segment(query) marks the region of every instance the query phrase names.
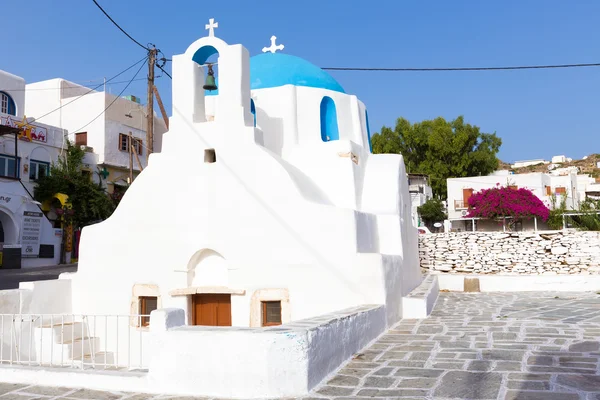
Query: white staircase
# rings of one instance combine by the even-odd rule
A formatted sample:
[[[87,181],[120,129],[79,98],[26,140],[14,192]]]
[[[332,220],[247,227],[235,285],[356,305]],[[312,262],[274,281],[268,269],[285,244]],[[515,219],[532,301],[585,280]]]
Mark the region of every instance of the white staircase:
[[[97,364],[105,365],[105,362],[110,365],[113,357],[109,353],[99,352],[100,346],[100,338],[90,336],[89,326],[85,318],[81,321],[73,321],[68,317],[64,317],[60,320],[56,321],[50,321],[44,319],[43,324],[34,328],[34,341],[36,348],[37,362],[43,365],[72,366],[82,367],[87,366],[91,367]]]

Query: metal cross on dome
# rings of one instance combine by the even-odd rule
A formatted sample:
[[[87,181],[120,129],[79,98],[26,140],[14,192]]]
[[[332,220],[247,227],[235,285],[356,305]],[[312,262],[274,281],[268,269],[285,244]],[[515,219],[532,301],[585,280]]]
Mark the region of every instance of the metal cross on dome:
[[[271,46],[269,47],[264,47],[261,51],[265,53],[268,52],[274,53],[278,50],[283,50],[285,46],[283,44],[277,45],[276,46],[276,41],[277,37],[275,36],[273,36],[270,38],[271,42]]]
[[[213,17],[209,19],[209,24],[206,24],[205,27],[206,30],[209,30],[209,36],[212,37],[214,36],[214,29],[217,28],[218,28],[218,21],[216,24]]]

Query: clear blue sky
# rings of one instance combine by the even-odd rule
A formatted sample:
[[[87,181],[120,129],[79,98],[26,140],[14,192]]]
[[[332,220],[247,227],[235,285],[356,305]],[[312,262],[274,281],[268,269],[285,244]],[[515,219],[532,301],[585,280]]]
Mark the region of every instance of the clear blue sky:
[[[255,56],[274,33],[286,47],[284,52],[304,58],[320,66],[394,67],[443,67],[586,63],[600,63],[600,0],[565,1],[561,0],[450,1],[396,0],[375,1],[339,0],[268,1],[197,0],[99,0],[100,5],[135,38],[144,44],[153,42],[169,57],[183,52],[192,41],[206,34],[204,26],[212,16],[220,23],[215,34],[231,44],[241,43]],[[600,150],[599,110],[600,67],[575,69],[481,72],[331,72],[348,93],[356,94],[368,107],[372,133],[379,131],[382,125],[391,126],[400,115],[413,122],[436,117],[454,118],[460,114],[486,132],[496,132],[503,140],[500,156],[505,161],[566,155],[575,159]],[[114,75],[144,56],[144,52],[113,26],[89,0],[21,0],[3,2],[2,16],[3,31],[10,44],[4,48],[0,69],[22,76],[29,82],[58,77],[85,83]],[[165,75],[157,84],[170,112],[171,81]],[[145,97],[144,81],[133,83],[126,93]],[[114,85],[109,89],[117,94],[124,85]]]

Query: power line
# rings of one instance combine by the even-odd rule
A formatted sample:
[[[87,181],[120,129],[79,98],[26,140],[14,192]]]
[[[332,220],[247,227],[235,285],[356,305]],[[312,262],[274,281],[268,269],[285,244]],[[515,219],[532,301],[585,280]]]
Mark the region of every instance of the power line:
[[[0,89],[0,91],[10,92],[23,91],[39,91],[54,90],[58,90],[79,89],[76,87],[67,87],[63,88],[59,87],[53,87],[51,88],[36,88],[14,89]],[[90,87],[95,86],[96,89],[105,84],[104,82],[97,85],[95,84],[86,84],[88,85],[77,84],[82,87]],[[117,81],[115,82],[110,82],[110,85],[114,85],[128,83],[131,81]],[[133,81],[147,80],[147,78],[138,78]],[[109,84],[109,81],[106,81],[106,84]],[[161,76],[157,77],[158,78]]]
[[[165,70],[164,70],[162,66],[157,65],[158,68],[165,74],[170,78],[172,79],[172,76]]]
[[[50,111],[42,116],[36,117],[36,120],[40,120],[44,117],[54,112],[59,110],[68,105],[78,100],[88,94],[95,91],[99,87],[104,85],[105,83],[103,82],[85,93],[62,105],[55,109]],[[139,64],[143,62],[147,59],[147,56],[132,65],[106,81],[106,84]],[[129,85],[124,88],[126,89]]]
[[[600,63],[583,63],[581,64],[568,64],[546,65],[514,66],[486,67],[459,67],[437,68],[377,68],[355,67],[323,67],[322,70],[347,71],[375,71],[398,72],[418,72],[447,71],[482,71],[505,70],[543,69],[564,68],[593,67],[599,67]]]
[[[149,48],[143,45],[126,32],[119,24],[115,22],[105,10],[100,6],[96,0],[92,0],[94,3],[110,21],[120,30],[130,39],[139,46],[148,51],[150,50]]]
[[[135,79],[141,70],[144,66],[144,64],[143,63],[129,82],[113,100],[103,111],[90,121],[88,123],[71,133],[69,133],[69,136],[73,135],[77,133],[89,125],[105,113],[121,96],[129,86]],[[146,57],[143,61],[145,61]]]

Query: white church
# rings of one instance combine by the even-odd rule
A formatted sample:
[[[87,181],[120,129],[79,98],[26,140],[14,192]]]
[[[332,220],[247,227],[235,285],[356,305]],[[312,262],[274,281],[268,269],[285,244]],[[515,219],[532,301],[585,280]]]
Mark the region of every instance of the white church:
[[[139,298],[150,298],[157,308],[176,307],[186,310],[187,324],[255,327],[298,320],[362,304],[385,304],[389,324],[401,318],[401,297],[420,283],[416,231],[411,222],[411,205],[402,155],[371,155],[367,108],[356,96],[350,95],[329,74],[305,60],[279,52],[273,41],[272,50],[251,58],[243,45],[229,45],[214,35],[212,27],[209,34],[190,45],[184,54],[173,56],[173,108],[169,131],[163,137],[162,151],[151,155],[149,165],[127,192],[114,214],[106,221],[83,229],[78,273],[72,277],[74,312],[90,314],[145,313]],[[218,95],[208,95],[204,87],[208,58],[218,53]]]
[[[79,270],[72,278],[73,312],[91,314],[148,312],[140,307],[140,298],[150,298],[157,308],[176,307],[186,310],[187,324],[257,327],[277,322],[282,324],[362,304],[384,304],[390,325],[401,317],[401,297],[420,283],[416,231],[411,222],[411,206],[403,158],[399,155],[373,155],[370,151],[370,134],[366,107],[356,96],[350,95],[328,74],[304,59],[278,52],[273,40],[272,50],[252,58],[242,45],[229,45],[214,35],[212,26],[209,34],[190,45],[184,54],[173,56],[173,107],[169,131],[163,137],[162,151],[151,155],[149,165],[126,193],[115,213],[106,221],[84,229],[81,240]],[[208,95],[204,88],[208,58],[218,53],[218,95]]]
[[[151,154],[148,165],[128,190],[113,215],[104,222],[84,228],[81,239],[78,272],[61,276],[63,286],[69,280],[71,296],[68,312],[77,315],[135,315],[177,310],[185,330],[175,330],[177,336],[160,336],[163,344],[154,346],[150,368],[171,379],[204,382],[204,394],[245,398],[304,393],[356,351],[403,317],[403,298],[422,283],[418,254],[417,232],[412,222],[407,178],[402,155],[372,155],[366,106],[355,96],[347,93],[333,77],[306,60],[281,52],[274,36],[263,54],[252,57],[242,44],[229,45],[214,35],[215,22],[211,21],[208,35],[192,43],[183,54],[173,56],[172,114],[169,131],[163,135],[161,152]],[[285,360],[288,353],[269,348],[252,359],[236,390],[236,377],[218,375],[217,363],[232,362],[261,347],[248,344],[259,335],[234,340],[219,350],[217,344],[224,333],[248,334],[253,327],[275,335],[274,325],[289,326],[294,335],[344,309],[365,315],[367,304],[372,317],[351,319],[332,330],[321,350],[313,352],[310,339],[290,345],[290,351],[306,351],[310,360],[320,354],[325,358],[303,366],[319,370],[303,378],[290,374],[256,380],[275,388],[251,394],[243,390],[260,390],[245,383],[248,376],[281,367],[274,375],[300,361]],[[131,319],[131,330],[145,330],[149,318]],[[173,386],[183,393],[198,394],[183,381]],[[222,352],[233,351],[239,342],[245,344],[235,356],[228,357]],[[333,350],[346,340],[352,341],[345,349]],[[278,335],[273,340],[297,340],[290,336]],[[215,360],[198,366],[192,363],[210,359],[211,353]],[[209,352],[193,358],[194,348]],[[205,326],[228,327],[201,331]],[[173,361],[178,350],[186,355]],[[215,86],[210,74],[217,70]],[[179,349],[188,339],[192,345]]]

